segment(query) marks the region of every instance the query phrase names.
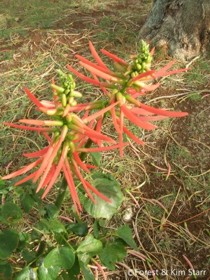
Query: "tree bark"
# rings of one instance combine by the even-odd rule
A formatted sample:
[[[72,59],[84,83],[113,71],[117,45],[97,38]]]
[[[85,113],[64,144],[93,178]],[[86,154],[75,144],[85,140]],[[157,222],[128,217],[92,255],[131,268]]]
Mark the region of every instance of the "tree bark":
[[[177,58],[181,60],[188,60],[202,53],[206,52],[210,54],[210,0],[154,0],[153,7],[146,22],[140,31],[139,35],[139,39],[143,39],[149,42],[150,44],[162,49],[169,55]]]

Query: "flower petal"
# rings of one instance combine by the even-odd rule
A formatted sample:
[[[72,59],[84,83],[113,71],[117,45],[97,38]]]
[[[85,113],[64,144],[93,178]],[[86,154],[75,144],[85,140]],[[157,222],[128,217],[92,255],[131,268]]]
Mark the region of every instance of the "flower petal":
[[[108,106],[103,109],[102,109],[99,111],[91,115],[86,118],[85,118],[82,120],[86,123],[94,119],[95,119],[100,116],[103,116],[103,114],[110,110],[110,109],[114,107],[118,104],[119,104],[119,100],[118,102],[116,102]]]
[[[100,70],[96,69],[96,68],[89,65],[85,63],[80,61],[79,63],[85,68],[91,72],[92,73],[106,80],[116,82],[118,81],[118,78],[110,74],[108,74]]]
[[[101,83],[97,81],[94,79],[92,79],[86,76],[79,72],[69,65],[67,65],[67,68],[73,73],[81,79],[85,81],[86,82],[87,82],[96,86],[101,86]]]
[[[76,210],[79,215],[82,210],[82,207],[79,200],[75,185],[73,179],[71,171],[68,160],[65,160],[65,164],[63,165],[63,169],[70,193]]]
[[[40,157],[44,155],[45,155],[48,150],[49,147],[46,147],[38,151],[30,153],[25,153],[23,154],[25,157],[32,158]]]
[[[88,188],[93,192],[99,197],[104,200],[110,203],[111,203],[111,200],[103,194],[100,192],[87,181],[85,179],[85,182]]]
[[[21,125],[7,122],[4,122],[4,126],[5,125],[16,128],[25,130],[36,131],[40,132],[44,131],[43,132],[47,131],[51,131],[53,129],[46,127],[47,128],[41,127],[33,127]]]
[[[120,58],[116,55],[107,51],[108,50],[102,49],[101,50],[102,53],[110,58],[116,62],[123,65],[127,66],[127,64],[124,60]]]
[[[34,172],[27,176],[15,183],[15,186],[21,185],[21,184],[25,183],[25,182],[30,180],[35,176],[37,171]]]
[[[112,74],[110,75],[114,74],[112,71],[107,68],[105,68],[102,66],[96,64],[90,61],[84,57],[80,55],[78,55],[74,56],[82,62],[96,69],[108,74]]]
[[[139,119],[140,118],[135,116],[137,115],[135,115],[128,109],[127,108],[125,105],[121,105],[121,109],[125,115],[129,120],[135,124],[140,127],[148,130],[152,130],[156,128],[156,126],[147,122],[144,122]]]
[[[56,120],[52,121],[48,120],[46,121],[42,120],[26,119],[20,119],[19,122],[27,124],[35,125],[46,126],[63,126],[63,122],[61,121],[54,121]]]
[[[152,113],[159,115],[170,117],[183,117],[188,115],[188,113],[186,112],[179,112],[169,111],[165,110],[152,107],[148,105],[143,104],[139,102],[139,106],[145,110],[146,110]]]
[[[43,171],[43,174],[38,186],[37,191],[37,192],[43,187],[44,181],[47,176],[49,171],[51,168],[53,162],[55,158],[62,143],[63,142],[68,131],[68,127],[66,126],[64,126],[58,141],[51,147],[53,147],[52,154],[51,152],[49,156],[46,153],[47,161],[47,162],[40,167],[39,172],[35,178],[34,177],[34,182],[37,178],[38,180],[38,175],[42,173]]]
[[[76,152],[74,152],[73,155],[75,162],[85,171],[89,173],[91,172],[89,170],[85,163],[81,160],[78,153]]]
[[[92,42],[90,40],[89,42],[89,46],[91,53],[93,57],[96,61],[98,64],[99,65],[108,70],[108,68],[102,60],[95,49]]]
[[[61,156],[57,165],[54,169],[54,173],[51,175],[49,183],[42,196],[43,199],[48,193],[51,189],[56,180],[59,175],[62,168],[68,152],[69,148],[68,146],[65,146],[62,151]],[[46,183],[45,181],[43,185],[47,184]]]
[[[75,170],[75,172],[77,176],[81,182],[88,196],[92,201],[94,204],[95,202],[95,200],[92,195],[89,191],[87,186],[86,183],[86,182],[82,176],[77,165],[75,161],[73,160],[72,162],[74,166]]]
[[[29,89],[25,87],[24,90],[26,94],[27,94],[29,98],[38,108],[43,106],[41,102],[35,97]]]
[[[117,144],[115,145],[103,147],[99,147],[87,148],[78,148],[78,151],[83,152],[100,152],[112,150],[120,148],[121,145],[119,144]],[[122,144],[124,147],[128,145],[130,143],[126,142]]]
[[[14,172],[2,177],[3,181],[4,180],[10,179],[23,174],[27,172],[38,165],[42,160],[43,159],[39,159],[34,162],[30,164],[25,166],[19,170]]]

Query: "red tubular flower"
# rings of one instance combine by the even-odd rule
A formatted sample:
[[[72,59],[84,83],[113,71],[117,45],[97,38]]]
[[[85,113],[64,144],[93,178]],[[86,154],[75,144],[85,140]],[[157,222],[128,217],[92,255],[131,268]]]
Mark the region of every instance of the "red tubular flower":
[[[48,141],[48,146],[38,151],[22,154],[26,157],[32,159],[37,158],[35,161],[12,173],[1,178],[4,179],[11,179],[25,174],[30,171],[31,173],[20,179],[15,185],[18,186],[30,180],[34,182],[39,181],[36,192],[43,190],[42,198],[45,198],[55,184],[60,173],[63,172],[69,188],[75,208],[78,213],[82,210],[82,208],[73,179],[73,174],[80,180],[85,191],[91,200],[94,202],[93,193],[108,202],[110,202],[109,198],[102,194],[83,178],[80,169],[89,173],[94,166],[90,164],[86,164],[80,157],[80,149],[85,148],[86,142],[90,139],[98,145],[100,141],[100,146],[95,147],[104,150],[112,150],[116,145],[105,147],[100,147],[103,141],[109,142],[115,144],[116,142],[110,137],[101,133],[102,120],[105,113],[115,106],[117,102],[93,114],[89,114],[90,110],[100,107],[103,103],[97,101],[92,103],[78,104],[66,106],[62,105],[58,96],[55,101],[40,101],[33,95],[29,89],[25,88],[25,92],[33,103],[37,106],[40,111],[52,116],[53,120],[45,120],[23,119],[19,120],[19,122],[27,125],[8,123],[4,124],[9,126],[20,129],[36,131],[43,134]],[[84,111],[84,116],[81,118],[72,112]],[[51,138],[46,132],[53,132]],[[49,110],[55,110],[53,115]],[[96,122],[97,117],[100,120]],[[78,95],[75,91],[73,94]],[[58,86],[57,88],[62,91]],[[96,121],[95,128],[94,127]]]
[[[101,48],[101,52],[113,61],[116,67],[116,73],[108,68],[102,60],[91,42],[89,42],[89,47],[95,62],[91,62],[82,56],[76,55],[77,58],[82,66],[90,72],[94,79],[85,76],[68,65],[68,69],[84,80],[96,86],[99,86],[109,99],[109,106],[103,110],[105,111],[109,108],[111,115],[113,124],[119,136],[119,144],[120,154],[122,155],[122,146],[123,133],[124,133],[135,142],[142,145],[144,142],[139,139],[126,128],[124,124],[124,119],[126,118],[131,122],[143,129],[152,130],[156,128],[156,125],[152,124],[151,122],[164,119],[168,117],[183,117],[189,114],[186,112],[173,112],[163,109],[155,108],[140,102],[137,98],[145,94],[149,91],[153,91],[158,88],[160,84],[155,81],[158,78],[186,71],[186,69],[170,70],[176,61],[172,61],[159,70],[151,70],[150,67],[151,57],[154,51],[148,52],[146,44],[142,44],[141,52],[145,50],[145,55],[139,56],[137,63],[135,56],[134,62],[128,63],[116,55]],[[147,61],[140,65],[141,57],[147,57]],[[89,121],[93,118],[94,114],[84,119]],[[135,72],[139,69],[143,69],[143,71]],[[101,83],[100,79],[106,80]],[[116,106],[111,107],[112,103]],[[97,112],[95,116],[97,119]],[[134,66],[135,70],[132,70]],[[155,83],[152,84],[153,80]]]

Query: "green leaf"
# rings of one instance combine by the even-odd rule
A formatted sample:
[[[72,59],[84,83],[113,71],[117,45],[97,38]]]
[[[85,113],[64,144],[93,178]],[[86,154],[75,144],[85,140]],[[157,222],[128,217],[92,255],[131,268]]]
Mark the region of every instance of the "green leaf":
[[[111,243],[107,243],[105,247],[99,255],[99,257],[102,263],[111,270],[114,270],[115,268],[115,263],[119,261],[121,261],[125,258],[127,253],[126,252],[125,246],[123,242],[119,240],[115,240],[115,241]]]
[[[57,267],[54,267],[46,268],[43,263],[39,268],[38,271],[38,279],[41,280],[56,280],[61,269],[62,268],[55,266]],[[29,278],[25,279],[25,280],[29,280],[27,279]]]
[[[98,238],[99,236],[99,227],[100,227],[98,222],[99,221],[95,220],[93,226],[93,233],[95,238]]]
[[[45,217],[50,218],[56,217],[58,214],[59,210],[57,206],[53,204],[48,204],[50,205],[46,205],[45,208],[46,214],[45,212]]]
[[[19,239],[18,234],[17,232],[10,230],[0,231],[0,259],[4,259],[8,258],[17,247]]]
[[[75,261],[75,255],[73,251],[70,247],[58,247],[52,250],[51,250],[45,258],[43,263],[45,268],[58,267],[61,269],[70,269],[73,265]]]
[[[26,246],[27,242],[29,242],[30,235],[27,233],[23,232],[19,232],[19,238],[18,249],[19,251],[24,250],[22,249]]]
[[[75,260],[74,264],[71,269],[66,271],[66,273],[68,277],[69,278],[65,277],[67,278],[62,277],[65,279],[69,280],[69,279],[73,280],[77,280],[78,278],[77,276],[80,272],[80,268],[79,261],[77,257],[78,256],[75,256]]]
[[[96,253],[100,252],[103,246],[101,241],[94,238],[92,234],[88,234],[90,235],[86,236],[85,240],[81,242],[76,251],[78,253],[92,253],[96,254]]]
[[[91,258],[97,254],[101,251],[103,246],[101,241],[94,238],[92,234],[86,236],[85,240],[81,242],[76,251],[79,259],[80,263],[82,263],[85,265],[86,265],[90,262]]]
[[[37,275],[36,271],[32,268],[28,267],[25,267],[19,274],[18,272],[17,278],[16,276],[15,280],[34,280],[34,279],[36,280],[37,279]],[[40,280],[42,280],[41,277]],[[50,278],[49,280],[51,280]]]
[[[116,232],[117,236],[127,243],[129,246],[135,249],[139,248],[138,247],[132,236],[132,232],[131,228],[127,225],[125,225],[121,226],[119,229],[118,228]]]
[[[93,164],[97,166],[100,166],[101,158],[101,153],[95,152],[94,153],[90,153],[90,154],[92,158]]]
[[[36,253],[33,251],[27,250],[29,249],[24,249],[22,252],[22,256],[24,260],[28,263],[29,263],[36,259]]]
[[[68,226],[68,230],[69,229],[75,234],[79,236],[83,236],[87,235],[88,231],[87,223],[83,223],[82,222],[78,223],[73,223]]]
[[[7,194],[9,192],[9,188],[7,187],[6,186],[6,182],[5,184],[6,181],[0,179],[0,194],[3,195]]]
[[[0,279],[3,280],[8,280],[12,279],[12,272],[13,274],[12,268],[10,264],[6,262],[2,262],[1,264],[0,262]]]
[[[6,202],[2,207],[1,211],[1,215],[3,219],[4,222],[8,224],[16,222],[22,218],[22,212],[20,208],[15,204],[11,202]]]
[[[66,233],[66,229],[64,225],[59,221],[56,219],[50,219],[48,222],[48,227],[52,232],[59,233]]]
[[[21,195],[21,205],[23,209],[26,213],[29,213],[33,206],[35,202],[33,198],[29,194],[25,193],[22,197]]]
[[[93,176],[94,180],[92,184],[95,188],[106,196],[111,200],[111,203],[105,201],[94,194],[93,195],[94,198],[96,202],[95,204],[88,198],[83,196],[82,195],[81,200],[83,204],[86,211],[92,216],[97,219],[102,218],[108,219],[108,220],[112,218],[112,217],[118,210],[122,203],[123,199],[123,195],[121,191],[120,186],[116,180],[112,177],[110,175],[108,176],[102,173],[98,173]]]
[[[66,233],[66,231],[65,227],[60,221],[55,218],[50,218],[52,219],[47,220],[49,219],[45,219],[39,220],[41,221],[37,224],[37,228],[41,230],[44,230],[45,232],[62,233]]]
[[[93,280],[95,279],[94,276],[89,268],[84,263],[80,261],[79,264],[80,262],[80,267],[82,272],[84,276],[84,279],[87,280]]]

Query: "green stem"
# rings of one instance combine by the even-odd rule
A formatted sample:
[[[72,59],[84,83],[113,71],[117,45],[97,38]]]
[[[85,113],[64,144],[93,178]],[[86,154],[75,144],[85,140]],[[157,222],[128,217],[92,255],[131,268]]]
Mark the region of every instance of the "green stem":
[[[63,175],[62,184],[61,182],[60,192],[59,192],[55,202],[55,205],[58,209],[58,213],[60,209],[65,196],[66,191],[67,187],[67,183],[65,178]]]

